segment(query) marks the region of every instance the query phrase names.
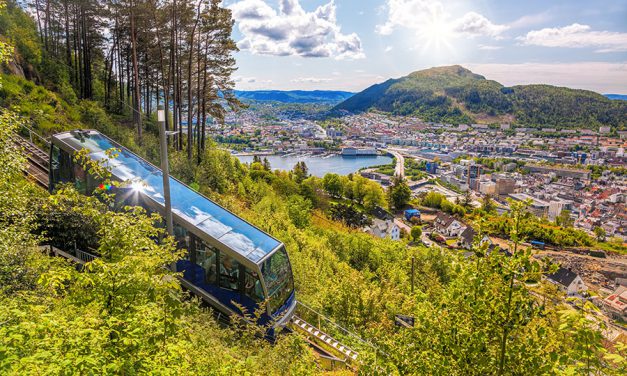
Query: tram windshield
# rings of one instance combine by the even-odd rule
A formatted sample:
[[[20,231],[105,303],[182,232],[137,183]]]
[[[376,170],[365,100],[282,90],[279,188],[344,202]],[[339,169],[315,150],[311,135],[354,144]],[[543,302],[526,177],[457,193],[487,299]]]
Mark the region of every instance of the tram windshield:
[[[261,270],[268,290],[269,298],[269,306],[272,314],[276,313],[286,302],[294,288],[293,278],[289,259],[284,247],[282,247],[262,264]]]

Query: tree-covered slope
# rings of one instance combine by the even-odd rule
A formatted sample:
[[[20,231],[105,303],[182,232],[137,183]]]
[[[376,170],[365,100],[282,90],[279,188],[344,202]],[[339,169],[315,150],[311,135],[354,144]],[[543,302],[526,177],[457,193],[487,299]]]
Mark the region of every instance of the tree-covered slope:
[[[361,112],[373,109],[400,115],[416,115],[427,121],[450,122],[454,123],[480,121],[505,121],[532,126],[585,127],[596,127],[600,125],[608,125],[618,128],[624,128],[627,121],[627,103],[611,100],[595,92],[547,85],[520,85],[512,87],[505,87],[497,82],[476,74],[460,66],[456,65],[418,71],[397,79],[393,79],[372,86],[357,94],[336,106],[334,110],[346,110],[352,112]]]

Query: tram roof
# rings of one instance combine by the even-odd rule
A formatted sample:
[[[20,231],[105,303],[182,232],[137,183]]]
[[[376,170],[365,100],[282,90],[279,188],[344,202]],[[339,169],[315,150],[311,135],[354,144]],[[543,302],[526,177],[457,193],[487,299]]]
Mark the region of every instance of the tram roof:
[[[207,234],[254,263],[258,263],[282,243],[212,201],[196,192],[176,179],[170,177],[170,188],[172,212]],[[163,207],[165,203],[163,192],[163,176],[161,170],[97,131],[89,130],[87,131],[73,131],[61,133],[53,136],[58,140],[74,150],[88,149],[90,157],[94,160],[108,160],[107,165],[111,170],[112,175],[122,181],[129,181],[142,183],[140,189],[142,193]],[[108,158],[105,151],[112,148],[116,148],[120,150],[118,157],[113,159]]]

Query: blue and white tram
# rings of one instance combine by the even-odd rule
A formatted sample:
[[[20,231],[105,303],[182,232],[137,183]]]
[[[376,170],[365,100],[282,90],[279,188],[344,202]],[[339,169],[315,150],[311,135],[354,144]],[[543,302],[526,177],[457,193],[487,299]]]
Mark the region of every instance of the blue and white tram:
[[[260,320],[260,324],[272,323],[274,330],[285,326],[291,317],[296,306],[293,277],[290,262],[283,244],[274,238],[210,200],[174,178],[170,178],[171,202],[175,236],[179,248],[188,250],[187,256],[176,263],[176,269],[183,274],[183,285],[225,315],[242,314],[235,303],[245,308],[250,314],[256,310],[261,302],[267,301],[266,310]],[[126,205],[140,205],[150,212],[156,212],[165,217],[165,203],[163,193],[163,178],[161,170],[99,132],[92,130],[77,130],[57,134],[52,137],[50,156],[50,191],[54,190],[59,183],[72,182],[82,194],[91,194],[100,184],[73,160],[73,154],[82,149],[87,149],[92,160],[103,161],[110,169],[114,180],[131,183],[119,188],[113,187],[116,198]],[[105,151],[114,148],[121,150],[116,158],[109,158]]]

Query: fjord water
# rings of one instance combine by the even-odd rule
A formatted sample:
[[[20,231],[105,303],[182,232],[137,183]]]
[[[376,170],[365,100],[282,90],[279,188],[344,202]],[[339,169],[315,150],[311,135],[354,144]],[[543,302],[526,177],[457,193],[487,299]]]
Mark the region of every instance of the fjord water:
[[[287,170],[291,170],[297,162],[304,161],[309,169],[309,173],[315,176],[321,177],[328,173],[335,173],[341,175],[347,175],[355,172],[362,168],[378,165],[388,164],[392,162],[392,158],[388,156],[371,156],[347,157],[339,155],[326,156],[285,156],[271,155],[266,157],[270,163],[272,169]],[[242,163],[251,163],[254,156],[236,156]]]

